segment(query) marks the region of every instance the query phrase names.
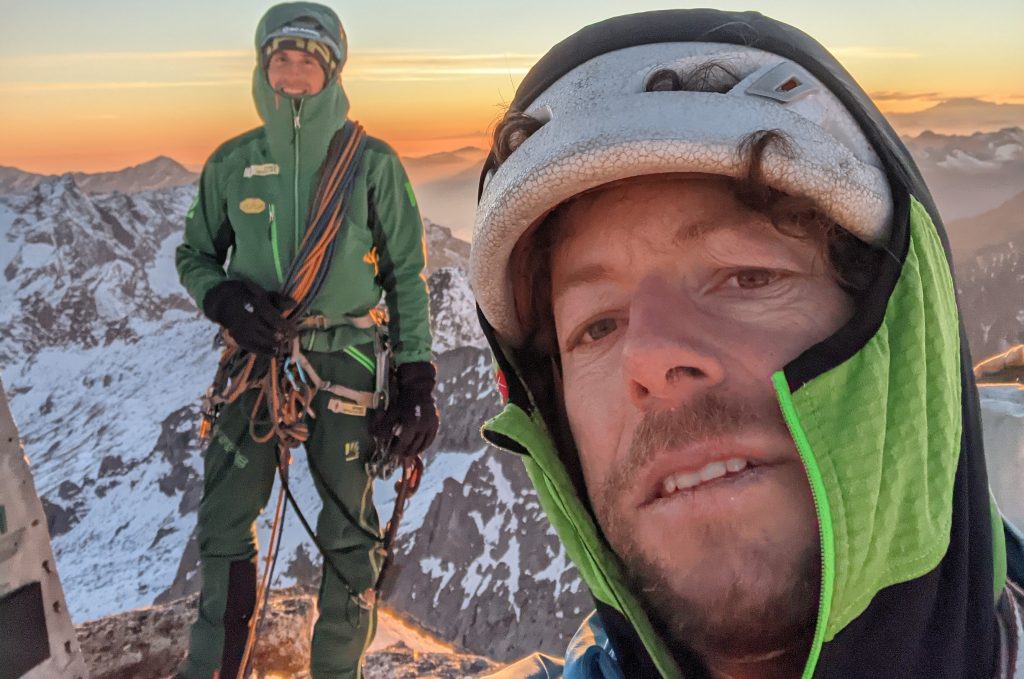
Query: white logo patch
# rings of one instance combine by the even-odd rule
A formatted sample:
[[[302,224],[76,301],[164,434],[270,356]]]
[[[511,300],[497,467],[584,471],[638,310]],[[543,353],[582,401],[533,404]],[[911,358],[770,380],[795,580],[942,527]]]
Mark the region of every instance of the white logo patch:
[[[251,165],[245,168],[243,177],[247,178],[251,178],[255,176],[268,176],[279,175],[280,172],[278,163],[269,163],[267,164],[261,164]]]

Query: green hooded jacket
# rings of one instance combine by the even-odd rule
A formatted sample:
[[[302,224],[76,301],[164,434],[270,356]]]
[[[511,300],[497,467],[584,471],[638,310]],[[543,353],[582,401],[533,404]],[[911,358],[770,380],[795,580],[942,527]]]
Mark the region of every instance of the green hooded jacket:
[[[1003,521],[988,490],[977,392],[959,319],[945,233],[927,187],[902,142],[862,90],[826,50],[803,33],[755,13],[735,13],[706,10],[669,10],[621,17],[590,26],[554,47],[524,78],[511,108],[521,111],[564,74],[600,54],[640,44],[709,41],[753,46],[796,61],[829,87],[854,116],[886,166],[895,202],[894,223],[886,260],[853,319],[831,337],[810,348],[772,377],[778,403],[806,470],[818,515],[822,572],[816,631],[802,677],[891,677],[980,679],[994,676],[999,646],[996,606],[1006,606],[1008,553],[1012,580],[1024,580],[1024,557],[1018,537]],[[601,632],[625,676],[641,678],[703,676],[689,651],[667,644],[630,588],[579,486],[563,461],[577,456],[557,404],[549,360],[503,343],[480,313],[508,399],[504,411],[483,426],[486,440],[521,457],[547,515],[594,598]],[[495,164],[485,164],[481,181]]]
[[[207,291],[227,278],[248,279],[271,291],[280,289],[305,230],[307,217],[331,137],[346,124],[349,104],[339,78],[331,79],[319,94],[293,99],[273,92],[260,65],[253,72],[253,97],[263,125],[221,144],[204,165],[195,202],[187,214],[184,241],[175,254],[180,280],[201,309]],[[359,329],[343,322],[346,316],[363,316],[380,301],[383,292],[389,313],[389,329],[398,364],[431,360],[423,227],[410,182],[395,152],[385,142],[368,136],[330,270],[309,311],[339,324],[326,330],[308,332],[301,338],[304,350],[335,351],[372,340],[372,330]],[[344,32],[335,14],[314,3],[291,3],[273,8],[262,19],[256,33],[257,52],[267,35],[297,17],[311,16],[344,43]]]

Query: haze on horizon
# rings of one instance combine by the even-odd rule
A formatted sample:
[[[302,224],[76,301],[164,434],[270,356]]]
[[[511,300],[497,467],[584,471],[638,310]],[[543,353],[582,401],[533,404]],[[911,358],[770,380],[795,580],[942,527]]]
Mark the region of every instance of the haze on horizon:
[[[255,57],[251,34],[270,1],[232,0],[210,3],[195,0],[157,1],[142,5],[124,0],[43,0],[31,3],[8,3],[0,33],[0,86],[14,96],[0,133],[0,164],[38,173],[110,171],[166,155],[196,170],[219,143],[259,123],[249,91]],[[407,157],[470,146],[486,146],[488,134],[530,66],[552,45],[588,23],[628,12],[674,6],[663,2],[616,0],[567,0],[561,3],[523,0],[515,4],[492,2],[382,0],[345,7],[330,1],[344,21],[350,42],[350,58],[342,75],[355,118]],[[826,45],[864,86],[902,134],[916,134],[925,129],[960,134],[1024,123],[1024,44],[1018,36],[1024,22],[1024,3],[1014,0],[967,3],[939,0],[920,12],[903,3],[869,0],[825,6],[812,0],[773,0],[756,3],[727,0],[709,4],[729,10],[753,9],[801,28]]]

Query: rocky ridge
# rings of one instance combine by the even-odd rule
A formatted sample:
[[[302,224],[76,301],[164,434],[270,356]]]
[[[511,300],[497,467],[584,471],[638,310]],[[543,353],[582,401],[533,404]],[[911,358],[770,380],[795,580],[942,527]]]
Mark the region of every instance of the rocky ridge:
[[[76,630],[92,679],[170,679],[186,655],[188,634],[198,597],[194,595],[174,602],[114,614],[78,626]],[[458,652],[409,628],[392,612],[384,609],[379,612],[378,640],[370,646],[365,662],[365,679],[396,679],[417,678],[456,679],[476,677],[496,667],[488,658]],[[277,676],[308,679],[309,650],[316,613],[315,590],[299,586],[272,592],[254,649],[253,676]]]
[[[77,172],[60,175],[69,178],[84,192],[89,194],[132,193],[189,185],[195,182],[199,175],[190,171],[176,161],[165,156],[160,156],[140,164],[112,172],[92,173]],[[27,193],[40,184],[54,179],[57,175],[44,175],[26,172],[16,168],[0,166],[0,195],[8,194]]]

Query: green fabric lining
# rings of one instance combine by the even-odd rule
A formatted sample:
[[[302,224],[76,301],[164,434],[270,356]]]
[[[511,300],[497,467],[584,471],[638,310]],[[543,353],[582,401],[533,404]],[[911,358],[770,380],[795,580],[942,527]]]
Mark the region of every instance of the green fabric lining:
[[[953,284],[945,254],[930,218],[921,204],[911,198],[909,251],[880,329],[854,357],[794,391],[792,398],[825,486],[833,523],[836,561],[835,584],[825,639],[826,643],[865,610],[876,593],[885,587],[917,578],[936,567],[948,548],[952,515],[952,493],[961,435],[960,347]]]
[[[522,458],[527,473],[536,489],[540,503],[575,565],[594,596],[620,611],[637,630],[655,665],[666,679],[680,679],[681,671],[664,644],[657,635],[640,603],[626,585],[617,559],[607,546],[594,522],[575,491],[575,487],[559,457],[554,443],[539,413],[529,416],[518,406],[509,403],[501,413],[484,424],[483,429],[509,437],[530,451],[530,456]]]

